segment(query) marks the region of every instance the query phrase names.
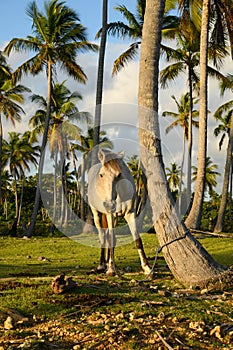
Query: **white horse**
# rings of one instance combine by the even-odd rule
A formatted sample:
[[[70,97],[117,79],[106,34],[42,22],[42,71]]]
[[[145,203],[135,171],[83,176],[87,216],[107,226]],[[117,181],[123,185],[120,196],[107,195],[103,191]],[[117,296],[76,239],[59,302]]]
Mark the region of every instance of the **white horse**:
[[[89,204],[93,213],[95,225],[98,231],[101,248],[101,252],[100,263],[98,267],[98,271],[105,271],[109,275],[116,275],[116,270],[114,260],[114,248],[116,244],[116,240],[114,232],[114,227],[117,216],[124,216],[128,224],[137,248],[141,262],[142,269],[146,275],[151,272],[143,247],[142,241],[136,227],[135,212],[135,208],[134,204],[136,191],[133,177],[129,169],[123,160],[124,153],[120,152],[117,154],[107,151],[100,150],[98,154],[100,162],[89,169],[88,178],[88,198]],[[107,260],[105,257],[105,248],[107,248]]]

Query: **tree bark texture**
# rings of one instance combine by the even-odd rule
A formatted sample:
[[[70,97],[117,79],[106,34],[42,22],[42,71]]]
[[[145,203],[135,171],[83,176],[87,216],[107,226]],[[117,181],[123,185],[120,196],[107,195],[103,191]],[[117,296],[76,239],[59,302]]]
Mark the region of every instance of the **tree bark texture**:
[[[209,20],[210,4],[210,0],[203,0],[202,15],[201,35],[200,44],[200,105],[199,122],[198,155],[198,165],[196,185],[192,207],[190,212],[185,222],[188,227],[195,229],[199,229],[201,224],[201,219],[203,203],[205,186],[205,170],[206,166],[207,144],[207,116],[208,112],[207,103],[207,91],[208,87],[207,80],[207,73],[208,51],[208,34]]]
[[[189,68],[189,83],[190,103],[189,119],[188,130],[188,150],[187,169],[187,193],[186,197],[188,202],[191,198],[191,193],[192,195],[191,188],[191,181],[192,161],[192,155],[193,135],[192,129],[193,115],[193,94],[192,81],[191,72]]]
[[[162,23],[164,10],[165,0],[156,1],[152,0],[147,0],[144,21],[141,49],[139,81],[138,101],[139,105],[139,128],[140,154],[143,168],[146,174],[149,197],[153,215],[153,222],[164,257],[172,273],[179,281],[188,286],[193,285],[202,285],[213,278],[217,278],[219,274],[223,272],[224,268],[216,262],[193,236],[181,220],[175,207],[166,179],[161,149],[161,145],[158,116],[158,91],[159,57]]]

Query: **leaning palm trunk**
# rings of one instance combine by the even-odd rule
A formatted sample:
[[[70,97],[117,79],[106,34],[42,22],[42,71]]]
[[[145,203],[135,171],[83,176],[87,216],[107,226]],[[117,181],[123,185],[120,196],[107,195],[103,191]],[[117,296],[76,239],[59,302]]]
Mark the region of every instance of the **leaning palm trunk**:
[[[138,97],[139,101],[139,134],[141,158],[143,167],[147,178],[148,191],[153,215],[153,221],[160,245],[166,261],[171,271],[176,278],[184,284],[188,286],[193,285],[203,285],[213,278],[217,278],[224,270],[222,266],[215,262],[205,249],[201,245],[191,234],[179,217],[173,202],[172,196],[167,184],[161,150],[161,146],[158,117],[158,77],[159,55],[162,22],[165,0],[156,1],[152,0],[147,0],[144,21],[142,40],[140,64],[139,87]]]
[[[27,236],[30,237],[33,235],[35,228],[37,215],[38,213],[40,202],[41,197],[40,188],[42,180],[43,170],[44,161],[45,155],[45,151],[47,140],[50,121],[51,98],[52,78],[52,63],[48,62],[47,72],[48,76],[48,89],[47,108],[45,126],[43,136],[41,150],[41,154],[39,162],[38,179],[35,198],[33,210],[31,218],[29,227],[27,232]]]
[[[196,229],[200,228],[203,203],[205,186],[205,169],[206,165],[207,143],[207,84],[207,65],[208,57],[207,59],[208,49],[208,34],[209,18],[210,0],[203,0],[202,17],[201,35],[200,46],[200,98],[199,129],[198,152],[198,167],[196,185],[194,197],[192,206],[189,214],[185,222],[188,227]]]
[[[222,189],[222,195],[216,224],[214,230],[214,232],[219,232],[223,231],[224,225],[224,218],[226,209],[228,194],[229,185],[231,169],[232,165],[232,161],[233,141],[233,113],[231,116],[230,126],[230,130],[228,143],[226,159],[225,167],[223,184]]]

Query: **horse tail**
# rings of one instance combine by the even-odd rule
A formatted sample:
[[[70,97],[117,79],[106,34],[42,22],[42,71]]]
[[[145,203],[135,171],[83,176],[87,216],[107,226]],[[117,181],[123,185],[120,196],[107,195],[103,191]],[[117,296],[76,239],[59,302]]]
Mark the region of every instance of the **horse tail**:
[[[108,227],[107,219],[106,214],[103,214],[102,212],[102,227],[105,229],[109,228]]]

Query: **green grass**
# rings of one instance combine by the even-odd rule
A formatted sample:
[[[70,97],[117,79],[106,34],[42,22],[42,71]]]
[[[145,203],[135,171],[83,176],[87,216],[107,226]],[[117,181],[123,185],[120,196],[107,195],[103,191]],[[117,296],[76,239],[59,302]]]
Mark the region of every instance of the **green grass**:
[[[231,349],[230,344],[233,340],[233,335],[227,334],[219,338],[214,335],[210,336],[210,330],[219,325],[233,322],[233,296],[231,292],[217,291],[204,295],[198,290],[186,291],[171,275],[161,254],[157,260],[156,274],[153,280],[145,280],[145,276],[141,274],[138,255],[133,243],[117,247],[115,253],[118,276],[108,277],[94,273],[99,261],[99,247],[83,245],[65,237],[59,238],[33,238],[29,240],[5,237],[0,237],[1,252],[0,261],[0,325],[5,321],[9,309],[15,309],[32,319],[34,314],[36,320],[28,325],[22,325],[11,331],[7,331],[0,327],[0,345],[16,339],[31,339],[32,343],[30,349],[44,348],[72,349],[74,345],[80,344],[80,349],[116,349],[163,349],[163,344],[156,331],[175,349],[182,349],[179,340],[193,349],[202,349],[215,350],[224,348]],[[218,262],[224,265],[231,265],[233,261],[232,239],[206,237],[200,239],[201,243]],[[77,288],[67,293],[57,295],[52,292],[51,283],[54,276],[63,272],[77,281]],[[155,234],[146,234],[142,236],[146,253],[152,264],[158,244]],[[83,237],[83,243],[87,237]]]

